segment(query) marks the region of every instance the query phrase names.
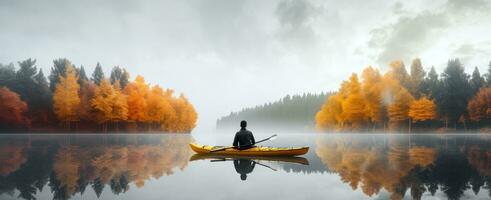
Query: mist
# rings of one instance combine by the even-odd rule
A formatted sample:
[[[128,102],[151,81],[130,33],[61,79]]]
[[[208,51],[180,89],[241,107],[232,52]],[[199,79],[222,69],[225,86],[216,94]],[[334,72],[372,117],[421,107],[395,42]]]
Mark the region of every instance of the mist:
[[[101,63],[107,76],[113,66],[123,66],[130,72],[132,81],[139,73],[150,83],[173,89],[187,96],[198,112],[198,127],[192,132],[203,133],[215,130],[217,119],[231,112],[277,100],[288,94],[317,93],[337,90],[340,82],[348,77],[353,72],[359,72],[369,64],[385,70],[390,60],[401,59],[408,64],[415,57],[420,57],[426,70],[433,65],[439,71],[444,68],[447,59],[457,57],[461,59],[469,73],[476,65],[483,73],[488,65],[491,43],[491,23],[490,4],[486,1],[464,1],[460,0],[397,2],[374,1],[358,2],[353,6],[354,1],[222,1],[84,1],[72,2],[56,1],[0,1],[0,43],[3,49],[0,55],[0,63],[6,64],[30,58],[37,59],[37,66],[48,74],[55,58],[67,58],[78,66],[83,65],[90,75],[97,62]]]

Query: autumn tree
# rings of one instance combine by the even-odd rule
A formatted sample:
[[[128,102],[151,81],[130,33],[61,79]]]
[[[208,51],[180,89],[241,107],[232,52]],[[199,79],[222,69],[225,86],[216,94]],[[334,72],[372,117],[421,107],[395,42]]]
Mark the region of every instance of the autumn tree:
[[[88,81],[83,81],[83,82],[80,86],[80,90],[79,94],[80,98],[79,111],[79,115],[81,120],[87,122],[91,122],[96,121],[96,112],[93,107],[91,102],[94,97],[95,97],[95,93],[97,86],[94,82]]]
[[[151,90],[148,95],[147,102],[147,111],[148,121],[153,124],[158,125],[159,129],[167,130],[171,129],[173,123],[175,123],[177,119],[176,111],[172,106],[170,101],[171,96],[167,96],[163,90],[158,86],[154,86]]]
[[[128,110],[128,119],[138,122],[146,122],[147,118],[147,101],[146,99],[149,92],[149,86],[145,82],[144,78],[138,75],[135,79],[135,81],[128,84],[124,90],[124,92],[127,96]]]
[[[100,85],[100,84],[105,78],[104,73],[102,69],[102,67],[99,62],[98,62],[96,66],[92,75],[91,79],[96,85]]]
[[[387,96],[385,100],[388,105],[388,115],[390,124],[392,128],[400,126],[405,121],[409,118],[408,114],[410,105],[414,99],[410,93],[402,86],[399,83],[399,81],[392,79],[390,75],[385,77],[385,82],[388,92]]]
[[[346,121],[351,124],[352,128],[358,129],[363,127],[366,123],[368,117],[366,111],[366,102],[362,94],[361,89],[361,85],[356,74],[354,72],[350,78],[350,83],[348,95],[346,99],[342,104],[343,112],[342,114]]]
[[[107,128],[107,122],[111,120],[112,116],[113,102],[112,103],[114,96],[114,90],[108,81],[104,79],[103,81],[102,79],[100,86],[96,88],[94,97],[91,101],[92,106],[96,112],[96,116],[97,122],[103,125],[103,132],[106,132]]]
[[[27,127],[29,126],[29,122],[25,114],[28,110],[27,104],[20,99],[19,95],[5,87],[0,87],[0,127],[5,130],[12,128],[16,128]]]
[[[401,86],[402,86],[405,88],[410,88],[410,82],[411,80],[409,74],[408,74],[404,64],[401,60],[394,60],[396,61],[392,61],[389,65],[389,71],[388,71],[386,76],[387,76],[394,80],[398,80]]]
[[[365,68],[362,74],[363,80],[362,88],[365,101],[366,99],[366,109],[367,115],[373,125],[380,124],[384,122],[386,117],[386,111],[385,113],[386,106],[382,104],[382,94],[384,87],[382,77],[379,71],[370,66]]]
[[[60,80],[56,87],[55,92],[53,98],[53,105],[55,113],[59,120],[65,122],[68,128],[70,127],[70,121],[77,121],[79,118],[78,112],[78,107],[80,103],[79,93],[78,95],[79,86],[77,82],[77,78],[74,69],[71,65],[66,68],[66,77],[61,76],[59,79]]]
[[[181,94],[178,98],[171,101],[171,103],[176,111],[177,119],[174,123],[172,128],[167,131],[174,132],[183,133],[187,133],[191,131],[196,125],[197,117],[197,113],[196,113],[194,108],[189,102],[185,96]]]
[[[122,93],[121,87],[117,81],[114,86],[113,85],[114,91],[112,115],[111,120],[116,123],[116,127],[118,130],[118,123],[119,121],[123,121],[128,119],[128,108],[127,99],[126,95]]]
[[[477,94],[469,101],[467,108],[469,113],[469,117],[471,121],[477,122],[486,121],[490,119],[491,117],[491,87],[487,87],[485,88],[481,88]]]
[[[437,116],[436,111],[436,107],[435,103],[431,100],[430,100],[426,97],[424,96],[419,99],[412,102],[410,106],[409,115],[409,117],[411,117],[413,123],[415,123],[419,121],[426,121],[436,119]]]

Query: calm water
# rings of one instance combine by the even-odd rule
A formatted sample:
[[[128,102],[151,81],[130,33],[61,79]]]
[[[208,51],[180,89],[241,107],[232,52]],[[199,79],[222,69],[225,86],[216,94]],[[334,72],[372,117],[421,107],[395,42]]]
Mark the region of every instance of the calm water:
[[[209,136],[197,134],[193,135],[62,135],[0,135],[0,199],[198,199],[395,199],[491,199],[491,136],[474,135],[355,135],[280,134],[277,140],[267,143],[272,146],[310,146],[310,152],[301,158],[287,159],[224,159],[194,156],[187,143],[193,141],[211,144],[229,144],[233,135],[218,135]],[[257,135],[260,140],[267,135]]]

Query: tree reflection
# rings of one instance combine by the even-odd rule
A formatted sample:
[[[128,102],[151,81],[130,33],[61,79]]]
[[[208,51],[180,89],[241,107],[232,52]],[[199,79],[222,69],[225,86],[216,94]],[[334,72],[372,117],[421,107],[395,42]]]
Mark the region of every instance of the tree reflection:
[[[24,199],[34,199],[37,192],[42,190],[44,186],[48,185],[53,195],[53,199],[68,199],[77,193],[83,194],[88,187],[93,189],[99,198],[107,185],[115,195],[129,191],[131,182],[138,187],[144,186],[145,182],[152,178],[158,179],[163,176],[171,175],[176,168],[184,171],[192,153],[188,147],[188,143],[192,140],[191,136],[164,137],[154,136],[150,139],[139,136],[115,136],[104,138],[100,141],[74,136],[63,137],[47,141],[40,139],[23,138],[23,145],[7,142],[0,144],[0,193],[12,194],[17,189],[20,193],[18,197]],[[6,156],[7,152],[10,156]]]
[[[354,190],[360,188],[363,193],[369,196],[377,195],[383,189],[390,194],[390,199],[403,199],[407,192],[414,199],[420,199],[426,191],[433,196],[439,190],[446,194],[449,199],[460,199],[467,190],[471,189],[476,196],[482,188],[490,189],[491,181],[491,152],[489,142],[458,137],[449,139],[445,137],[421,136],[412,139],[408,136],[380,136],[334,137],[329,138],[320,136],[316,140],[316,153],[324,164],[329,170],[338,174],[341,180],[347,184]]]

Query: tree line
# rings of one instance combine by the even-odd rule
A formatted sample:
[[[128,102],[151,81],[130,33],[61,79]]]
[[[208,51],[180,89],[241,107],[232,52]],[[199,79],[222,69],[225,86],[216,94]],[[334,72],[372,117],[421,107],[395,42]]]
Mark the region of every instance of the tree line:
[[[315,120],[314,116],[330,93],[325,93],[315,94],[307,93],[305,94],[292,96],[288,95],[278,101],[267,103],[251,108],[246,108],[238,112],[233,112],[217,120],[217,129],[221,130],[228,129],[238,129],[240,120],[247,120],[248,122],[255,130],[263,128],[265,129],[278,128],[284,131],[311,131],[315,129]]]
[[[335,95],[330,96],[316,115],[316,127],[323,131],[374,131],[387,130],[403,132],[436,130],[445,132],[452,131],[465,131],[471,129],[483,129],[489,126],[491,115],[491,62],[487,73],[483,77],[476,66],[471,76],[465,72],[464,67],[458,59],[449,60],[443,72],[439,76],[433,66],[428,73],[424,69],[420,59],[414,59],[411,64],[409,74],[403,62],[399,60],[394,61],[389,64],[389,70],[384,74],[372,66],[365,68],[361,74],[361,81],[357,74],[353,73],[348,80],[342,82],[340,87]]]
[[[83,66],[77,67],[67,59],[63,58],[54,60],[48,80],[41,69],[37,70],[36,59],[29,59],[18,62],[19,70],[15,68],[14,64],[0,65],[0,131],[29,131],[40,132],[63,131],[75,131],[116,132],[123,131],[128,132],[143,131],[189,132],[196,126],[197,114],[193,106],[182,93],[178,98],[174,96],[173,89],[164,89],[159,86],[146,83],[143,77],[138,75],[134,80],[130,82],[130,76],[127,70],[118,66],[113,67],[109,78],[105,77],[102,66],[98,62],[90,78],[87,75]]]

